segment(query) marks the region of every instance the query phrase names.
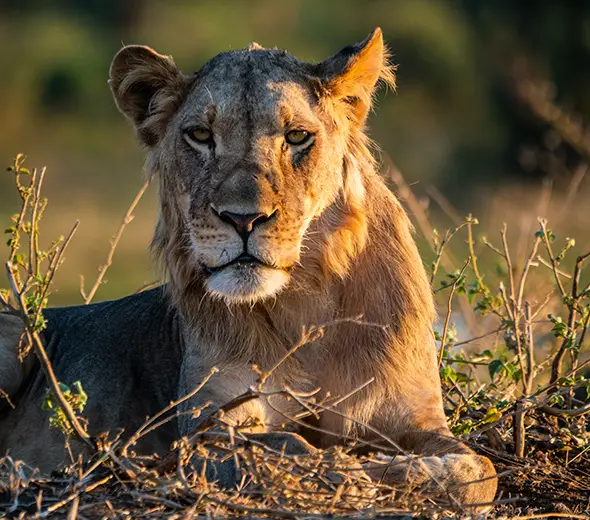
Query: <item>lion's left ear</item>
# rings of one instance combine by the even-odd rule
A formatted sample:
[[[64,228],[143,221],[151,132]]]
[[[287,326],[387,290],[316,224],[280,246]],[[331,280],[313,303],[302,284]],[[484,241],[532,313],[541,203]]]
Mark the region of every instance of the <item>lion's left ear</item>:
[[[376,28],[363,42],[343,49],[337,54],[329,58],[318,65],[324,88],[330,96],[334,97],[346,103],[352,108],[352,115],[360,126],[364,123],[371,107],[372,97],[380,80],[386,84],[395,87],[395,67],[389,64],[389,56],[388,49],[384,44],[381,28]]]

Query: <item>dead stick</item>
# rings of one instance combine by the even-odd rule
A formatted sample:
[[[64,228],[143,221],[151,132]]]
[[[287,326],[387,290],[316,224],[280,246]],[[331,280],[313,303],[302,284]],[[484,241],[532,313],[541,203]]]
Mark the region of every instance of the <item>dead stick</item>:
[[[514,418],[514,433],[515,453],[518,457],[522,458],[524,457],[526,437],[525,439],[525,427],[524,423],[525,413],[525,408],[524,404],[522,400],[518,400],[516,406],[516,412]]]
[[[149,181],[146,181],[140,189],[124,215],[122,222],[116,234],[111,243],[111,247],[108,253],[106,261],[99,269],[99,273],[95,282],[87,295],[84,294],[83,289],[83,280],[81,284],[82,294],[86,304],[90,304],[102,282],[107,271],[112,264],[115,251],[126,227],[133,219],[133,215],[132,214],[149,185]]]
[[[438,365],[440,368],[443,357],[445,350],[445,346],[448,329],[448,326],[450,321],[452,306],[452,301],[456,288],[458,281],[460,280],[470,263],[470,259],[468,259],[452,284],[447,302],[447,311],[443,328],[443,332],[441,338],[441,343],[438,358]]]

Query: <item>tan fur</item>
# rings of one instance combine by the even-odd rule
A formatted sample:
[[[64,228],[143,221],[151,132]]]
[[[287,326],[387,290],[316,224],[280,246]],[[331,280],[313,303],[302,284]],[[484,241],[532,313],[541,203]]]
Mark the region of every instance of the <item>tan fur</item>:
[[[429,491],[451,493],[464,503],[491,502],[497,489],[495,478],[469,486],[474,477],[494,477],[493,466],[451,436],[444,414],[432,327],[435,314],[432,295],[406,213],[378,175],[364,127],[378,81],[394,86],[394,76],[379,28],[363,42],[317,64],[307,64],[282,51],[264,49],[257,45],[217,56],[194,75],[183,75],[169,58],[142,46],[124,47],[113,60],[109,81],[118,107],[133,123],[140,140],[146,147],[148,172],[159,181],[160,213],[152,248],[168,277],[172,305],[181,315],[185,342],[178,393],[188,393],[215,366],[219,372],[186,408],[209,402],[219,405],[247,390],[257,380],[251,365],[270,370],[301,337],[303,328],[325,324],[324,335],[283,362],[267,383],[270,390],[287,386],[301,392],[321,387],[321,396],[343,396],[373,380],[330,412],[323,413],[318,426],[333,433],[313,439],[324,447],[350,436],[425,456],[418,472],[409,458],[384,475],[387,482],[405,484],[407,474]],[[233,410],[227,419],[239,426],[254,417],[265,431],[273,431],[297,410],[293,402],[255,402]],[[246,236],[239,234],[227,215],[262,215]],[[287,137],[291,129],[309,130],[313,137],[301,146],[288,144]],[[193,128],[206,128],[213,138],[204,144],[190,138]],[[195,422],[186,414],[179,418],[181,433],[189,433]],[[243,252],[252,255],[258,262],[238,261]],[[441,485],[432,486],[428,476],[434,476]]]
[[[193,245],[187,242],[187,224],[191,194],[175,170],[184,159],[171,161],[167,134],[149,150],[148,168],[159,179],[162,213],[153,244],[154,251],[169,274],[173,298],[185,318],[197,350],[187,354],[184,369],[187,389],[195,384],[204,367],[222,367],[206,397],[218,403],[245,390],[252,382],[246,367],[253,363],[266,370],[283,356],[287,347],[296,343],[303,327],[361,315],[363,320],[386,328],[347,322],[326,329],[323,339],[306,347],[282,365],[271,382],[276,388],[284,385],[303,390],[321,386],[324,392],[342,396],[374,377],[374,383],[342,403],[339,414],[325,413],[320,425],[336,434],[318,439],[325,446],[344,436],[375,437],[365,425],[379,429],[406,449],[427,456],[423,461],[444,488],[453,487],[459,500],[467,503],[492,501],[497,486],[494,478],[469,487],[456,484],[495,475],[489,460],[472,456],[467,448],[452,438],[444,416],[432,334],[434,311],[431,292],[411,234],[411,226],[403,209],[379,179],[364,127],[373,94],[379,81],[394,87],[394,74],[379,29],[361,43],[312,68],[298,62],[304,75],[291,74],[292,61],[283,72],[270,71],[266,85],[285,95],[268,101],[262,95],[236,111],[250,109],[254,112],[253,132],[239,137],[253,140],[251,151],[234,145],[236,158],[220,176],[231,179],[245,154],[256,165],[250,176],[230,182],[224,192],[203,182],[200,186],[209,201],[222,201],[231,207],[268,212],[275,207],[284,212],[273,225],[265,225],[265,237],[272,237],[270,261],[289,270],[289,285],[265,298],[256,294],[250,302],[214,297],[201,284],[206,275],[194,268]],[[306,121],[315,115],[330,137],[325,161],[319,158],[297,175],[323,177],[315,186],[274,193],[258,172],[273,171],[275,149],[266,145],[257,129],[267,116],[292,115],[300,110]],[[243,63],[262,48],[254,43],[229,63],[223,77],[204,75],[189,81],[188,94],[177,92],[177,98],[186,100],[180,113],[209,100],[194,94],[201,82],[209,89],[215,115],[232,101],[216,95],[222,80],[231,85],[233,75],[244,77]],[[284,420],[272,408],[260,403],[232,414],[236,424],[253,414],[268,425]],[[197,213],[214,239],[225,236],[220,220],[209,220],[209,209],[203,204]],[[385,478],[395,482],[404,480],[403,464]],[[293,200],[312,199],[309,205],[298,216]],[[334,181],[328,169],[341,162],[340,178]],[[258,188],[250,198],[243,196],[252,181]],[[125,96],[114,93],[124,112]],[[240,96],[238,83],[228,96]],[[260,69],[268,57],[260,52]],[[224,132],[221,128],[219,141],[225,145]],[[169,114],[172,126],[179,115]]]

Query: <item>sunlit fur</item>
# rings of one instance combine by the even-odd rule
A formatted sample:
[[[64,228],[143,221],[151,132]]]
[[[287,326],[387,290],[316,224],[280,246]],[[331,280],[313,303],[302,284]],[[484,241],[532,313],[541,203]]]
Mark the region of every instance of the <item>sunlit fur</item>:
[[[254,364],[265,370],[282,360],[287,349],[298,342],[303,328],[352,317],[359,319],[326,327],[322,337],[282,362],[268,384],[304,390],[321,387],[324,395],[344,395],[373,379],[372,383],[339,404],[339,413],[324,413],[319,424],[336,435],[320,437],[319,443],[327,446],[346,434],[371,439],[368,423],[410,451],[429,456],[424,462],[447,483],[457,485],[456,494],[465,502],[487,502],[495,497],[495,478],[466,487],[460,483],[495,475],[492,465],[452,437],[445,421],[432,329],[434,310],[432,295],[407,215],[378,175],[364,126],[378,82],[394,86],[394,74],[379,29],[365,41],[315,65],[307,64],[282,51],[266,50],[257,45],[215,57],[194,75],[184,76],[169,58],[144,47],[126,47],[114,58],[110,83],[119,109],[134,123],[138,136],[148,151],[147,171],[158,180],[161,208],[152,248],[167,274],[173,302],[182,315],[189,344],[184,361],[187,388],[194,388],[206,369],[217,365],[221,370],[208,395],[215,403],[242,393],[252,381],[248,367]],[[247,245],[267,266],[221,266],[239,256],[243,245],[236,233],[210,210],[213,205],[244,212],[278,210],[277,217],[252,233]],[[301,118],[316,128],[315,143],[301,165],[285,163],[280,120]],[[192,119],[220,121],[215,151],[188,146],[182,135],[182,125]],[[231,413],[234,418],[257,412],[263,424],[272,422],[272,413],[256,401]],[[407,465],[400,464],[391,480],[403,480]]]

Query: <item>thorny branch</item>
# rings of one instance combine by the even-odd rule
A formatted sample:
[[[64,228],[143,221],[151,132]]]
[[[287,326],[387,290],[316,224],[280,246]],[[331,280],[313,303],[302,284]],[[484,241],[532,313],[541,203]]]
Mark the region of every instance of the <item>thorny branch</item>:
[[[20,213],[13,219],[15,226],[7,230],[11,235],[9,242],[9,258],[5,265],[12,297],[15,302],[15,308],[21,316],[25,329],[28,348],[32,347],[40,363],[48,382],[76,436],[93,451],[94,445],[62,391],[46,352],[40,333],[44,326],[41,314],[43,307],[46,303],[51,285],[56,272],[63,259],[63,255],[78,227],[78,221],[74,226],[67,237],[59,247],[59,242],[54,243],[49,252],[41,251],[39,247],[39,225],[46,203],[40,196],[45,170],[30,172],[22,166],[24,156],[17,156],[13,165],[17,187],[22,201]],[[28,238],[28,260],[19,252],[22,246],[21,242],[23,234]],[[44,258],[48,263],[46,271],[42,273],[41,262]],[[30,184],[23,184],[22,177],[30,175]]]

